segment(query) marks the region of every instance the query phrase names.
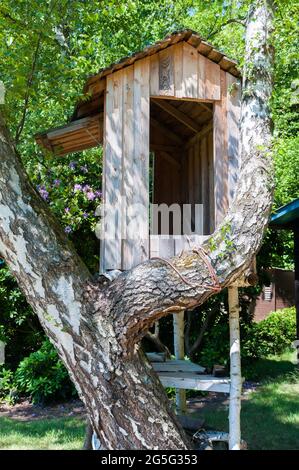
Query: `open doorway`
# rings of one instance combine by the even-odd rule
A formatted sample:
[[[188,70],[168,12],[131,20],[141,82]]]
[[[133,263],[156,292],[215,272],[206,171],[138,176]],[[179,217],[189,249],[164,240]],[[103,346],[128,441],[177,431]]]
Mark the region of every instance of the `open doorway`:
[[[182,208],[183,204],[191,204],[191,226],[192,232],[201,235],[209,235],[214,229],[214,201],[213,136],[213,107],[212,103],[176,99],[150,98],[150,140],[151,162],[151,202],[155,204],[179,204]],[[200,228],[196,226],[195,204],[203,204],[203,219]],[[160,222],[154,235],[161,235],[163,233]],[[170,235],[172,228],[173,221],[170,221]]]

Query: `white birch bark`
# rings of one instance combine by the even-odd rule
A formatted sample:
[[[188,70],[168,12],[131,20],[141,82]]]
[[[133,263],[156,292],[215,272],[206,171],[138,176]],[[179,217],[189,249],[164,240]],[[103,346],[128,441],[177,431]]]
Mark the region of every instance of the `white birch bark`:
[[[241,425],[240,421],[242,382],[241,373],[240,339],[239,316],[239,305],[238,288],[232,285],[228,290],[229,319],[230,341],[230,378],[231,382],[230,387],[229,412],[229,450],[240,450],[241,436]]]

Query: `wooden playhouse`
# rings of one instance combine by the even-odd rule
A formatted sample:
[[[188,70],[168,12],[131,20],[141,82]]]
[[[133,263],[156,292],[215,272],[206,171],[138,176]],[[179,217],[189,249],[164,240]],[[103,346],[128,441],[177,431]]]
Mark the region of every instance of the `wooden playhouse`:
[[[36,139],[38,143],[58,156],[102,145],[104,151],[102,186],[104,203],[114,206],[120,205],[117,219],[111,221],[115,228],[115,237],[101,240],[101,273],[111,270],[127,270],[151,257],[171,257],[213,232],[224,216],[233,197],[239,166],[238,157],[241,83],[240,74],[235,63],[202,39],[197,33],[187,30],[174,33],[165,39],[102,70],[87,80],[84,91],[90,97],[77,105],[69,123],[62,127],[37,134]],[[174,386],[180,389],[191,388],[229,393],[230,379],[197,374],[201,367],[178,361],[177,368],[155,365],[164,386]],[[150,202],[157,204],[191,205],[192,233],[164,234],[159,224],[153,232],[150,226]],[[176,357],[179,361],[184,358],[183,315],[174,315]],[[196,204],[203,204],[203,223],[197,226],[192,214]],[[140,207],[137,215],[129,220],[128,208],[132,203]],[[129,222],[135,234],[134,240],[126,236],[126,228]],[[178,402],[183,409],[184,398],[182,392],[178,396]],[[105,214],[104,224],[108,224],[110,215]]]

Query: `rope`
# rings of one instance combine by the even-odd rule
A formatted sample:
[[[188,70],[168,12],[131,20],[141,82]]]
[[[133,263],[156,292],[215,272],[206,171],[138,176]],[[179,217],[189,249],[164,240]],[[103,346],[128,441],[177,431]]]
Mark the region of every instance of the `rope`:
[[[203,288],[215,291],[216,292],[220,292],[221,288],[217,275],[212,265],[209,260],[207,252],[201,247],[191,250],[198,255],[206,265],[213,283],[213,285],[203,284],[192,284],[186,277],[181,274],[178,270],[171,262],[164,258],[158,257],[152,257],[151,260],[159,260],[167,264],[173,269],[183,282],[193,288]]]

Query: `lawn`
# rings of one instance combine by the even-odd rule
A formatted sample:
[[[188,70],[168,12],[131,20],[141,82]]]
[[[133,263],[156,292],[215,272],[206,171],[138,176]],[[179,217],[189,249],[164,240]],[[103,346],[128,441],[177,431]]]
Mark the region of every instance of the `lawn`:
[[[293,449],[299,450],[299,373],[297,368],[292,362],[294,355],[287,353],[279,357],[272,357],[259,361],[254,368],[246,371],[246,376],[261,383],[257,390],[247,395],[242,402],[242,436],[247,442],[249,449],[264,450],[276,449],[280,450]],[[81,449],[84,437],[85,421],[82,417],[75,417],[44,419],[37,419],[25,422],[5,417],[0,417],[0,449],[11,449],[71,450]],[[227,404],[215,404],[211,407],[203,408],[200,412],[200,416],[205,418],[205,427],[224,431],[228,431],[228,409]]]
[[[85,429],[85,421],[81,418],[63,418],[43,419],[24,422],[5,417],[0,417],[0,450],[73,450],[82,449]]]
[[[299,371],[291,360],[294,356],[291,352],[278,357],[273,357],[259,361],[251,372],[253,377],[261,382],[261,386],[255,391],[250,393],[242,402],[241,423],[242,437],[247,442],[249,450],[299,450]],[[224,431],[228,431],[228,406],[221,404],[215,409],[208,408],[201,411],[200,416],[205,417],[205,425],[210,428]]]

